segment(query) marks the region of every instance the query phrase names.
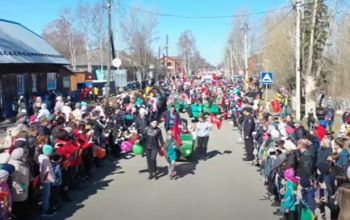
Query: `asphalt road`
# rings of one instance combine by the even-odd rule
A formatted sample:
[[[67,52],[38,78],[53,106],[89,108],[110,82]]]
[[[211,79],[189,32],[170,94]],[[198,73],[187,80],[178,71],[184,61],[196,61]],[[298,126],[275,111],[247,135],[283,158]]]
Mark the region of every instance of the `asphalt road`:
[[[83,190],[73,192],[74,202],[64,204],[62,209],[49,219],[94,220],[112,220],[116,219],[123,220],[222,220],[252,220],[261,219],[265,220],[279,219],[272,214],[275,209],[270,206],[271,202],[265,199],[266,190],[261,179],[254,166],[241,160],[243,152],[243,145],[238,143],[238,132],[233,130],[229,122],[224,122],[221,130],[214,129],[210,138],[208,151],[211,158],[206,161],[201,161],[197,164],[185,162],[178,163],[177,169],[179,176],[177,180],[170,180],[167,175],[167,164],[164,158],[158,157],[158,165],[164,175],[158,180],[147,180],[148,173],[144,172],[146,168],[146,159],[139,156],[129,159],[123,159],[118,162],[106,161],[105,167],[96,171],[95,181],[83,185]]]

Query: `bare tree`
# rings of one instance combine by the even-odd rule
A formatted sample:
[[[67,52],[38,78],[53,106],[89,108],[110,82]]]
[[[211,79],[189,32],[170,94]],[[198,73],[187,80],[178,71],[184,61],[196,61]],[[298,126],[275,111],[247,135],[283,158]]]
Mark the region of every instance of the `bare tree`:
[[[248,17],[242,15],[248,12],[245,10],[239,10],[239,12],[236,12],[235,17],[232,21],[232,26],[228,39],[226,43],[225,56],[224,54],[225,60],[225,65],[227,68],[230,74],[237,73],[241,70],[245,69],[244,68],[244,33],[241,29],[242,25],[245,23],[249,24]]]
[[[79,19],[80,25],[83,31],[86,44],[86,51],[88,67],[88,71],[91,72],[92,70],[91,63],[92,61],[92,57],[91,52],[93,48],[93,38],[92,34],[94,31],[94,22],[95,22],[92,15],[93,13],[93,7],[90,6],[92,5],[87,4],[83,4],[80,2],[77,9],[77,16]]]
[[[91,13],[93,23],[92,24],[92,28],[93,32],[91,37],[94,39],[92,39],[93,45],[97,47],[99,51],[100,61],[100,66],[101,72],[103,72],[103,68],[105,63],[103,55],[105,54],[107,41],[107,36],[106,29],[107,31],[106,22],[106,11],[103,3],[97,3],[91,6],[92,15]],[[108,53],[110,52],[107,49]]]
[[[85,42],[83,39],[83,34],[77,30],[76,24],[71,13],[68,9],[63,9],[61,13],[59,18],[49,23],[44,29],[42,35],[49,43],[65,57],[70,60],[70,62],[74,70],[76,69],[76,58],[82,51],[85,46]]]
[[[349,61],[350,51],[350,23],[348,22],[350,18],[350,10],[342,13],[337,25],[336,31],[332,40],[334,42],[333,49],[331,53],[330,57],[332,57],[334,61],[334,68],[331,75],[332,79],[329,84],[331,85],[328,88],[328,93],[333,96],[342,97],[348,97],[350,90],[349,86],[350,80],[350,65]]]
[[[130,10],[125,17],[120,23],[121,33],[122,31],[122,36],[126,43],[131,56],[136,65],[141,71],[143,79],[148,70],[152,60],[153,59],[152,44],[158,39],[156,35],[156,28],[158,24],[158,19],[156,16],[148,14],[141,14],[135,10]]]
[[[294,88],[295,77],[294,70],[294,45],[295,41],[293,29],[294,27],[294,17],[286,11],[282,11],[282,12],[270,14],[265,17],[263,23],[262,33],[257,37],[262,39],[262,47],[260,53],[262,53],[263,59],[263,69],[267,71],[272,71],[274,74],[276,83],[274,84],[281,86],[281,85],[286,86],[290,89]]]
[[[183,32],[182,32],[179,38],[178,43],[178,47],[179,53],[182,58],[182,64],[185,72],[188,74],[191,68],[191,60],[192,56],[194,56],[197,51],[196,46],[195,40],[191,32],[192,31],[187,30]]]

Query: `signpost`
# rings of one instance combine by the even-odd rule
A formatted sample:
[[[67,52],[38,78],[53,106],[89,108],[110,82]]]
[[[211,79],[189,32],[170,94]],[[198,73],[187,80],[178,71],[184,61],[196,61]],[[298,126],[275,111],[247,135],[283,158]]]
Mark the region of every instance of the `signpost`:
[[[119,68],[120,67],[122,63],[120,58],[116,58],[112,60],[112,65],[117,68]]]
[[[273,84],[273,76],[272,72],[261,72],[260,77],[260,84],[265,86],[265,97],[266,109],[268,109],[268,100],[267,102],[268,96],[268,86]]]

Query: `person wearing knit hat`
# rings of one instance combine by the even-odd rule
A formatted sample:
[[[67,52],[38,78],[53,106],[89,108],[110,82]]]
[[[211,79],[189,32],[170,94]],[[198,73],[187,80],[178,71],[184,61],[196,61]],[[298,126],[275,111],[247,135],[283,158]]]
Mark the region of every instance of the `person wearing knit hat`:
[[[284,177],[285,179],[290,181],[294,183],[297,183],[298,181],[298,180],[295,176],[295,172],[293,168],[290,168],[284,171]]]
[[[13,210],[13,214],[19,219],[25,219],[25,215],[24,204],[28,198],[30,177],[30,170],[29,166],[25,161],[25,152],[23,148],[17,148],[12,151],[8,164],[13,165],[15,169],[14,173],[11,174],[12,184],[11,192],[13,203],[14,201]]]
[[[62,183],[62,172],[61,167],[62,157],[56,152],[51,156],[51,160],[53,172],[55,176],[55,181],[56,182],[52,183],[51,190],[51,199],[50,197],[51,204],[53,207],[57,209],[60,205],[60,195]]]
[[[44,155],[47,156],[51,156],[53,153],[53,147],[50,145],[45,144],[44,146],[43,144],[42,150]]]
[[[54,211],[50,209],[50,200],[51,184],[55,182],[55,176],[50,159],[53,153],[53,147],[49,145],[45,144],[42,148],[43,153],[39,155],[38,160],[40,164],[40,177],[42,184],[43,189],[42,200],[42,204],[43,216],[52,216],[54,213]]]
[[[286,181],[284,187],[284,192],[279,211],[284,214],[285,219],[295,219],[293,218],[296,214],[296,202],[295,187],[298,181],[295,176],[295,171],[291,168],[284,171],[284,178]]]

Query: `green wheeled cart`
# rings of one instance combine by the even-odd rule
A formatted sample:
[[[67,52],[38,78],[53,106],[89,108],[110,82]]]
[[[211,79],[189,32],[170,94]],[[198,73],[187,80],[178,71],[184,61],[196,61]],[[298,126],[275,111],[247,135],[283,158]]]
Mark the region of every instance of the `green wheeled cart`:
[[[194,153],[194,144],[193,135],[191,134],[181,134],[180,137],[182,142],[182,146],[178,148],[177,153],[177,159],[180,160],[184,160],[188,161],[192,160]]]

